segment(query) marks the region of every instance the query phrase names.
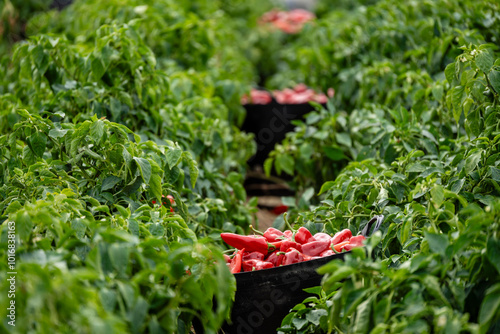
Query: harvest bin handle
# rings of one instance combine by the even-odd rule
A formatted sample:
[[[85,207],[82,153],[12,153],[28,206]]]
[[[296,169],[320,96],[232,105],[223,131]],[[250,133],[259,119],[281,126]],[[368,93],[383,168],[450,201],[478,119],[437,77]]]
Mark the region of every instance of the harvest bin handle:
[[[361,235],[362,234],[365,237],[367,237],[372,234],[379,230],[380,227],[383,221],[384,217],[383,215],[377,215],[379,216],[374,216],[367,224],[362,231]],[[370,233],[369,233],[371,228],[374,223],[376,223],[372,232]]]

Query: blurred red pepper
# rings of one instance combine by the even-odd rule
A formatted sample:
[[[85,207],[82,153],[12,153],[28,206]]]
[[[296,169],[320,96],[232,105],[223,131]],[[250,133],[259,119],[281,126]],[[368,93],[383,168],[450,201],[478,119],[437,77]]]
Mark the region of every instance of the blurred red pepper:
[[[245,236],[232,233],[221,233],[221,238],[229,245],[238,249],[246,248],[248,252],[255,252],[253,251],[259,252],[265,255],[271,250],[272,251],[276,247],[268,243],[264,237],[260,236]]]
[[[280,230],[270,227],[265,231],[263,235],[267,240],[269,242],[275,242],[283,240],[285,238],[284,234]]]
[[[242,262],[242,264],[243,270],[246,272],[256,270],[260,270],[265,269],[272,268],[275,266],[271,263],[266,261],[264,261],[253,259],[245,261]]]
[[[296,249],[292,248],[285,254],[282,265],[287,265],[304,261],[304,257],[302,253],[301,253]]]
[[[335,251],[340,252],[341,252],[341,251],[344,246],[349,244],[349,240],[345,240],[347,241],[344,241],[333,246],[335,250]]]
[[[304,227],[300,227],[295,235],[295,241],[301,244],[305,244],[312,241],[316,241],[315,240],[311,233],[308,229]]]
[[[264,254],[263,254],[259,252],[249,252],[251,253],[247,253],[243,254],[242,259],[244,261],[253,260],[251,259],[262,260],[260,261],[264,260]]]
[[[290,240],[286,240],[282,242],[280,249],[280,251],[285,252],[287,252],[290,248],[294,248],[300,251],[302,251],[302,245],[296,242]]]
[[[346,245],[342,248],[345,249],[347,251],[349,251],[354,248],[364,246],[363,241],[367,239],[364,236],[360,235],[359,236],[355,236],[350,239],[349,244]]]
[[[239,251],[236,254],[231,261],[230,265],[229,266],[231,273],[238,273],[241,271],[242,261],[242,254],[243,254],[245,250],[244,248]]]
[[[293,236],[293,232],[291,230],[287,230],[283,232],[284,236],[289,240],[292,240]]]
[[[320,254],[320,257],[324,257],[333,255],[337,254],[331,249],[328,249],[326,250]]]
[[[223,254],[224,258],[226,263],[230,263],[231,262],[231,258],[226,254]]]
[[[318,241],[327,241],[331,242],[332,238],[331,236],[325,233],[316,233],[313,237]]]
[[[283,213],[288,211],[288,206],[284,205],[280,205],[275,207],[274,207],[272,211],[275,215],[279,215]]]
[[[326,250],[329,249],[330,245],[330,240],[326,241],[313,241],[302,245],[302,253],[305,255],[312,256],[316,256],[320,254]]]
[[[352,237],[352,233],[349,229],[345,229],[341,231],[340,232],[336,233],[332,239],[332,244],[335,245],[340,243],[346,240],[348,240]]]

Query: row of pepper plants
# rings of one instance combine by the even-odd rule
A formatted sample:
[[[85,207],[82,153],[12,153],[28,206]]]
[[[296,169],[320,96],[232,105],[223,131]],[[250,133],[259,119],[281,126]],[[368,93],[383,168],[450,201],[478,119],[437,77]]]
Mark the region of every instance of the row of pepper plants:
[[[322,88],[335,87],[336,96],[328,105],[308,115],[272,154],[265,165],[269,173],[277,163],[283,172],[292,175],[299,197],[286,199],[299,224],[333,233],[343,228],[358,231],[372,215],[385,214],[385,222],[368,243],[368,252],[354,250],[345,262],[334,261],[319,270],[324,276],[322,288],[315,297],[297,306],[284,320],[280,331],[286,333],[497,333],[500,329],[500,167],[500,56],[498,52],[500,18],[498,1],[393,1],[387,0],[355,8],[331,11],[311,25],[281,51],[277,61],[283,70],[267,80],[270,87],[280,87],[299,82]],[[281,227],[283,223],[279,218],[274,226]]]
[[[298,333],[352,332],[357,333],[444,332],[494,333],[499,328],[500,306],[499,163],[500,27],[499,5],[494,1],[425,0],[400,2],[396,0],[319,2],[316,20],[304,26],[300,34],[288,35],[258,26],[258,17],[273,6],[259,1],[102,1],[80,0],[61,12],[50,11],[37,14],[24,26],[28,40],[1,47],[7,50],[0,63],[0,293],[7,297],[9,226],[15,221],[16,261],[16,328],[8,325],[9,298],[0,298],[1,331],[17,332],[140,333],[189,333],[193,317],[199,317],[207,333],[215,333],[229,314],[235,289],[234,278],[225,264],[219,232],[246,234],[257,202],[247,201],[243,183],[246,161],[254,152],[250,136],[237,130],[244,116],[239,98],[255,83],[277,90],[303,83],[322,91],[334,86],[336,93],[326,106],[308,115],[272,154],[265,166],[268,172],[275,168],[292,175],[297,198],[284,198],[296,227],[305,226],[312,232],[358,231],[374,214],[386,215],[383,228],[368,240],[368,254],[355,248],[345,261],[331,263],[320,270],[326,275],[317,297],[297,306],[283,321],[281,332]],[[284,229],[284,218],[278,217],[274,226]],[[11,7],[23,6],[12,0]]]
[[[239,100],[254,79],[254,71],[242,48],[224,45],[242,39],[242,17],[255,15],[249,2],[141,1],[77,1],[61,12],[51,11],[37,13],[24,28],[27,39],[15,44],[2,44],[8,50],[0,61],[0,175],[1,265],[0,332],[75,333],[189,333],[193,317],[199,318],[207,333],[214,333],[228,316],[234,296],[235,282],[225,263],[221,248],[216,244],[221,231],[245,233],[257,207],[255,201],[247,202],[243,184],[246,161],[255,149],[250,136],[237,130],[244,114]],[[16,262],[14,271],[8,261],[9,229],[15,223]],[[7,297],[11,288],[8,272],[17,272],[14,299]],[[15,328],[9,309],[11,300],[15,301]],[[23,2],[9,2],[11,7],[23,12]]]

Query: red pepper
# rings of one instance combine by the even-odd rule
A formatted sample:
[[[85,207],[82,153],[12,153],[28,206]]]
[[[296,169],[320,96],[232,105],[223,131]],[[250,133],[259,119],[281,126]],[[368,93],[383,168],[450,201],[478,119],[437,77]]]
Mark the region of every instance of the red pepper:
[[[267,254],[269,250],[274,250],[275,248],[274,246],[269,244],[264,237],[260,236],[259,237],[253,236],[244,236],[232,233],[221,233],[221,238],[229,245],[238,249],[246,248],[248,252],[259,252],[265,255]]]
[[[332,244],[335,245],[340,243],[346,240],[348,240],[352,237],[352,233],[349,229],[345,229],[341,231],[340,232],[336,233],[332,239]]]
[[[301,244],[305,244],[312,241],[315,241],[314,237],[312,235],[308,229],[304,227],[300,227],[296,234],[295,235],[295,241]]]
[[[360,235],[359,236],[355,236],[350,239],[349,244],[346,245],[342,248],[345,249],[347,251],[349,251],[354,248],[358,247],[362,247],[364,245],[363,242],[366,238],[364,236]]]
[[[281,263],[284,256],[284,253],[279,251],[275,251],[269,255],[265,261],[272,263],[275,267],[277,267],[282,264]]]
[[[242,256],[242,260],[244,261],[253,260],[251,259],[262,260],[260,261],[264,260],[264,254],[263,254],[259,252],[252,252],[250,253],[246,253]]]
[[[286,239],[291,240],[292,240],[293,236],[293,232],[291,230],[287,230],[283,232],[283,233],[286,238]]]
[[[242,261],[242,254],[243,254],[245,250],[244,248],[239,251],[236,254],[233,258],[229,266],[231,273],[238,273],[241,271]]]
[[[226,254],[223,254],[224,258],[226,263],[230,263],[231,262],[231,258]]]
[[[344,241],[333,246],[335,250],[335,251],[340,252],[342,251],[340,250],[342,250],[344,246],[349,244],[349,240],[345,240],[347,241]]]
[[[280,230],[270,227],[263,234],[267,241],[271,243],[273,242],[277,242],[284,239],[285,238],[283,232],[280,231]]]
[[[296,242],[290,240],[286,240],[282,242],[280,249],[280,251],[285,252],[287,252],[290,248],[294,248],[300,251],[302,251],[302,245]]]
[[[282,265],[287,265],[304,261],[304,256],[296,249],[292,248],[285,254]]]
[[[284,205],[280,205],[275,207],[274,207],[272,211],[275,215],[279,215],[283,213],[288,211],[288,206]]]
[[[333,238],[329,235],[325,233],[316,233],[314,236],[315,240],[320,241],[331,241],[332,239]]]
[[[316,256],[320,254],[326,250],[329,249],[330,245],[330,240],[326,241],[313,241],[302,245],[302,253],[305,255],[312,256]]]
[[[320,254],[320,257],[324,257],[329,256],[336,254],[332,249],[327,249],[329,250],[326,250]]]
[[[175,203],[173,196],[169,195],[167,195],[166,198],[168,198],[171,204],[172,205],[176,204]],[[174,211],[173,207],[170,207],[170,212],[174,212]],[[154,200],[151,202],[154,204],[156,204],[156,201]],[[162,198],[165,198],[164,194],[163,196],[162,194]],[[168,204],[165,202],[161,202],[164,204]],[[161,208],[162,204],[160,204],[160,206]]]
[[[264,261],[256,260],[257,259],[253,259],[242,262],[242,265],[245,272],[256,270],[260,270],[264,269],[273,268],[274,266],[272,263]]]

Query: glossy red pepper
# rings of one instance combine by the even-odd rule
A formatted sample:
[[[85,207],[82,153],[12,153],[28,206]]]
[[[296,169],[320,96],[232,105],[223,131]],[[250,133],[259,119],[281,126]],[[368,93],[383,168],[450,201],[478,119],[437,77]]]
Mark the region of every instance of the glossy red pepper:
[[[256,270],[260,270],[265,269],[272,268],[275,266],[271,263],[266,261],[262,261],[254,259],[251,260],[243,261],[242,266],[244,271],[246,272]]]
[[[276,251],[272,253],[264,260],[271,263],[276,267],[277,267],[282,264],[281,263],[281,262],[284,256],[284,253],[279,251]]]
[[[333,247],[337,252],[341,252],[341,250],[342,250],[344,246],[349,244],[349,240],[345,240],[345,241],[339,243],[333,246]]]
[[[329,249],[330,245],[330,240],[326,241],[313,241],[302,245],[302,253],[305,255],[312,256],[316,256],[320,254],[326,250]]]
[[[349,244],[346,245],[342,248],[345,249],[347,251],[349,251],[354,248],[364,246],[363,241],[367,239],[364,236],[360,235],[359,236],[355,236],[350,239]]]
[[[241,272],[242,262],[242,255],[245,251],[245,249],[244,248],[239,251],[236,254],[231,261],[230,265],[229,266],[231,273],[237,273]]]
[[[322,233],[316,233],[314,236],[315,240],[320,241],[331,241],[332,239],[333,238],[329,235],[321,232]]]
[[[244,236],[232,233],[221,233],[221,238],[229,245],[238,249],[246,248],[248,252],[255,252],[253,251],[259,252],[265,255],[267,254],[269,250],[274,251],[275,247],[269,244],[264,237],[260,236]]]
[[[304,261],[304,257],[302,253],[301,253],[296,249],[292,248],[285,254],[282,265],[287,265],[295,263],[303,262]]]
[[[335,245],[340,243],[346,240],[348,240],[352,237],[352,233],[349,229],[345,229],[341,231],[340,232],[336,233],[332,239],[332,244]]]
[[[293,236],[293,232],[291,230],[287,230],[283,232],[283,233],[286,238],[286,239],[291,240],[292,240]]]
[[[304,227],[300,227],[295,235],[295,241],[301,244],[305,244],[312,241],[316,241],[315,240],[311,233],[308,229]]]
[[[302,245],[296,242],[290,240],[286,240],[282,242],[280,249],[280,251],[285,252],[287,252],[290,248],[294,248],[300,251],[302,251]]]
[[[247,253],[243,254],[242,259],[244,261],[253,260],[251,259],[262,260],[260,261],[264,260],[264,254],[263,254],[259,252],[250,252],[252,253]]]
[[[269,243],[276,242],[283,240],[285,238],[284,234],[280,230],[270,227],[263,234]]]
[[[326,250],[320,254],[320,257],[324,257],[329,256],[336,254],[332,249],[328,249]]]

